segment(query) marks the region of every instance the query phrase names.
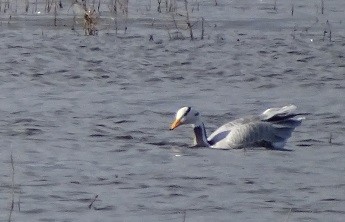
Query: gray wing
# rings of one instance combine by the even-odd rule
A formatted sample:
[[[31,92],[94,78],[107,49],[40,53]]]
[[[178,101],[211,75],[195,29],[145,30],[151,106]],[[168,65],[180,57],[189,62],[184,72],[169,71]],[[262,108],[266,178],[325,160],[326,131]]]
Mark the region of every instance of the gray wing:
[[[226,124],[225,124],[212,133],[208,139],[210,144],[215,148],[235,148],[244,146],[257,144],[258,145],[263,144],[277,148],[282,148],[285,144],[286,140],[290,137],[294,129],[301,123],[304,118],[295,118],[298,114],[294,114],[293,112],[297,107],[293,105],[285,106],[281,108],[270,108],[258,116],[252,116],[235,120]]]
[[[250,116],[246,117],[234,120],[223,125],[213,132],[208,138],[209,143],[212,145],[218,142],[219,141],[223,140],[228,136],[231,131],[233,131],[239,127],[248,124],[258,122],[260,122],[260,117],[258,116]]]

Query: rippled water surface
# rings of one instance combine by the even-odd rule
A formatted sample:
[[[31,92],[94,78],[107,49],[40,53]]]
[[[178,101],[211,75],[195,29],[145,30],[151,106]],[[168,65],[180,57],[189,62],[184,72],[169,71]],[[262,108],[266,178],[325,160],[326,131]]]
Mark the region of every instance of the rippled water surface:
[[[271,1],[219,1],[216,7],[213,1],[199,1],[199,8],[192,13],[195,19],[204,17],[207,22],[204,40],[200,40],[200,29],[195,29],[196,40],[170,40],[164,27],[152,26],[139,17],[152,18],[157,3],[152,0],[152,9],[147,9],[149,0],[130,4],[128,31],[121,31],[116,35],[112,27],[103,26],[97,36],[84,36],[82,29],[71,31],[70,26],[71,17],[67,14],[56,29],[48,20],[38,19],[39,25],[30,22],[23,24],[28,18],[18,16],[8,23],[3,15],[1,28],[0,87],[0,131],[1,135],[0,168],[0,221],[8,221],[12,195],[12,170],[10,158],[12,152],[14,161],[14,208],[11,221],[321,221],[344,221],[345,215],[344,139],[345,81],[345,63],[344,2],[339,1],[325,1],[325,12],[321,15],[320,6],[303,1],[294,4],[294,16],[291,16],[291,4],[278,2],[276,11]],[[292,152],[282,152],[262,149],[234,150],[190,149],[192,129],[183,126],[174,131],[167,130],[177,108],[185,105],[196,107],[202,114],[209,133],[218,126],[236,117],[259,113],[270,107],[285,105],[295,103],[301,112],[311,113],[293,135],[286,146]],[[149,41],[149,34],[153,34],[154,41]],[[329,42],[329,29],[333,34]]]

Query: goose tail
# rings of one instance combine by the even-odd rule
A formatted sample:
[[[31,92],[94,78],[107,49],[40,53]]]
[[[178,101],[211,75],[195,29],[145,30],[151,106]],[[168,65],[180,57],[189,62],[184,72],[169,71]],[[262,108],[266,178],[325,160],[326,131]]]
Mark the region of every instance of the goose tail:
[[[268,109],[261,114],[262,121],[271,123],[273,138],[271,141],[272,146],[277,149],[282,149],[286,143],[286,142],[291,135],[295,128],[299,126],[305,118],[303,115],[307,115],[307,113],[293,113],[298,108],[294,105],[290,105],[279,108],[272,108]]]

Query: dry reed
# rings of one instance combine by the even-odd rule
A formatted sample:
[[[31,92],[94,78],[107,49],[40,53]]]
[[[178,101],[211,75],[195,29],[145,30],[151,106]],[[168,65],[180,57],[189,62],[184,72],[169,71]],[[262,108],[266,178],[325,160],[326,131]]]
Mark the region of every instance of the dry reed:
[[[190,39],[193,40],[194,40],[193,30],[192,25],[190,21],[189,13],[188,8],[188,1],[186,0],[184,0],[185,9],[186,13],[186,23],[189,30],[190,35]]]
[[[292,211],[292,209],[291,207],[288,213],[287,218],[286,217],[285,222],[288,222]]]
[[[187,221],[186,220],[186,210],[184,210],[183,213],[183,222]]]
[[[97,21],[97,15],[96,10],[93,9],[92,11],[88,10],[89,11],[85,11],[84,16],[84,27],[85,35],[97,35],[98,33],[98,31],[96,27]]]
[[[12,220],[12,215],[14,208],[14,202],[15,186],[14,176],[15,172],[14,163],[13,154],[11,153],[10,157],[12,173],[11,174],[11,202],[9,215],[8,222],[11,222]]]
[[[88,207],[90,210],[93,204],[96,200],[98,197],[98,195],[95,195],[95,196],[92,200]]]

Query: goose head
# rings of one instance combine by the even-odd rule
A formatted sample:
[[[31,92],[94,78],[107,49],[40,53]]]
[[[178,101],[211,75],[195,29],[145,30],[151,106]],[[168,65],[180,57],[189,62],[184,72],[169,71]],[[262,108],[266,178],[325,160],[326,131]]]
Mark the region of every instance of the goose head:
[[[175,119],[172,123],[170,127],[170,130],[172,130],[178,127],[178,126],[187,124],[198,125],[201,123],[200,120],[200,116],[199,112],[195,110],[190,107],[181,107],[176,113]]]

